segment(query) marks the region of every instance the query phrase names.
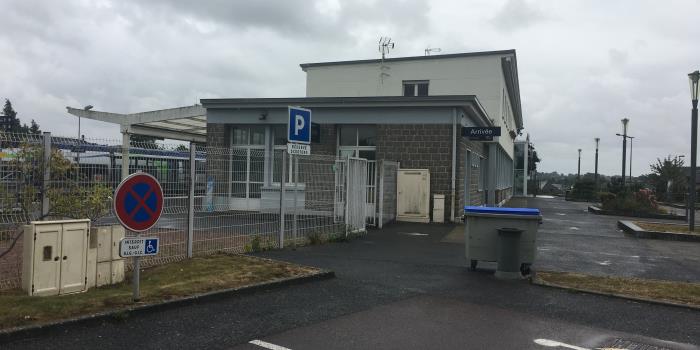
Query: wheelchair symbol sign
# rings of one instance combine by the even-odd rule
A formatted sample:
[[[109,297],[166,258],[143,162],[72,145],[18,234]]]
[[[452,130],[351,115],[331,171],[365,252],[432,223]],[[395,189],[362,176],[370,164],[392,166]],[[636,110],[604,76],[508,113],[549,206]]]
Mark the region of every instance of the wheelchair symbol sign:
[[[128,238],[125,238],[120,241],[120,257],[128,257],[149,256],[158,254],[159,246],[159,239],[156,237],[132,237]]]
[[[145,249],[144,254],[147,255],[156,255],[158,251],[158,239],[147,239],[145,242]]]

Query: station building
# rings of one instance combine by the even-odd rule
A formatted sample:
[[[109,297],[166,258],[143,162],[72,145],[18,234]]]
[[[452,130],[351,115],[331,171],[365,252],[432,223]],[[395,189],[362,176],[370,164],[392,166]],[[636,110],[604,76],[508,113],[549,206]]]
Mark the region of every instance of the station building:
[[[464,205],[500,205],[514,195],[515,161],[515,140],[524,128],[520,96],[516,50],[504,50],[455,54],[300,64],[306,75],[306,96],[293,98],[236,98],[202,99],[200,105],[125,115],[68,108],[71,114],[120,124],[125,144],[131,134],[140,134],[205,143],[209,146],[236,149],[241,156],[230,160],[228,167],[256,163],[263,169],[244,167],[244,171],[261,171],[266,174],[275,174],[275,153],[286,149],[287,106],[303,107],[313,110],[313,122],[319,124],[320,134],[311,145],[312,154],[359,157],[374,160],[399,161],[401,169],[428,169],[430,173],[430,193],[445,195],[445,220],[458,221]],[[275,177],[245,175],[238,180],[243,191],[231,190],[230,197],[233,207],[254,210],[264,187],[273,185]],[[462,127],[500,127],[502,135],[487,142],[470,140],[462,135]],[[527,175],[521,172],[517,179],[526,183]],[[526,193],[520,184],[517,192]]]
[[[515,50],[351,61],[300,64],[306,74],[306,98],[256,98],[206,99],[200,100],[207,114],[207,144],[214,146],[249,148],[262,148],[270,158],[274,149],[286,146],[287,106],[297,106],[312,109],[314,122],[320,124],[320,138],[310,146],[312,153],[399,161],[402,169],[428,169],[430,173],[430,193],[445,195],[445,220],[458,220],[464,205],[500,205],[513,195],[514,163],[514,142],[523,127]],[[491,142],[471,141],[462,135],[462,127],[501,127],[501,135]]]

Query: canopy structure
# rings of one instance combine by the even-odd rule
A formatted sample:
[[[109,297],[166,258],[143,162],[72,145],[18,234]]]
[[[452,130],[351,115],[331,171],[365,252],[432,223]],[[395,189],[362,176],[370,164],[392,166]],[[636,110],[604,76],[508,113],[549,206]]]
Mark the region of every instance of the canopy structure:
[[[126,136],[136,134],[192,142],[205,143],[207,126],[206,109],[199,105],[129,114],[122,114],[67,107],[68,113],[78,117],[101,121],[120,125],[121,133]]]

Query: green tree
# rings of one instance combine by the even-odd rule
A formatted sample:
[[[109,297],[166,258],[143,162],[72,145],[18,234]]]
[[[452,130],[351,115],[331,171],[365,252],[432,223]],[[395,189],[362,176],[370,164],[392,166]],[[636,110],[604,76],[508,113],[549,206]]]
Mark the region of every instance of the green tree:
[[[34,134],[41,134],[41,131],[39,126],[33,118],[31,121],[31,125],[29,128],[29,133]]]
[[[657,158],[656,163],[650,165],[652,174],[649,175],[649,179],[656,192],[658,198],[662,198],[666,200],[682,200],[682,195],[685,191],[687,185],[686,176],[683,169],[684,163],[683,159],[677,156],[672,158],[670,155],[663,159]]]
[[[5,98],[5,103],[3,108],[3,112],[4,116],[10,119],[9,123],[10,125],[9,132],[21,132],[21,127],[20,122],[17,116],[17,112],[14,109],[10,100]]]

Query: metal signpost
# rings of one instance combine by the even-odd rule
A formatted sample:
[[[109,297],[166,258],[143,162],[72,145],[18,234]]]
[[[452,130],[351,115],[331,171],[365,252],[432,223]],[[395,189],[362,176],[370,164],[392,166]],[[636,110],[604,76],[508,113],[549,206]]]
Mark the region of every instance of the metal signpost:
[[[139,282],[140,276],[140,256],[156,255],[158,251],[158,238],[139,237],[140,232],[145,231],[154,226],[160,217],[163,209],[163,193],[162,188],[157,179],[151,175],[141,172],[137,172],[126,177],[117,188],[114,195],[114,210],[117,218],[125,229],[137,232],[137,238],[125,238],[120,241],[120,257],[133,257],[133,301],[139,301],[140,297]]]
[[[311,149],[310,145],[312,137],[317,140],[320,139],[320,125],[312,123],[311,116],[311,110],[298,107],[288,106],[288,135],[287,152],[290,156],[293,172],[293,180],[295,184],[294,199],[294,205],[293,236],[296,240],[297,222],[297,202],[298,160],[293,156],[307,156],[311,154]],[[284,228],[285,214],[284,209],[285,205],[284,198],[284,186],[285,180],[283,179],[280,184],[280,213],[281,219],[280,238],[280,242],[284,241]],[[288,169],[286,165],[286,155],[283,155],[283,172]],[[280,243],[281,248],[283,243]]]

